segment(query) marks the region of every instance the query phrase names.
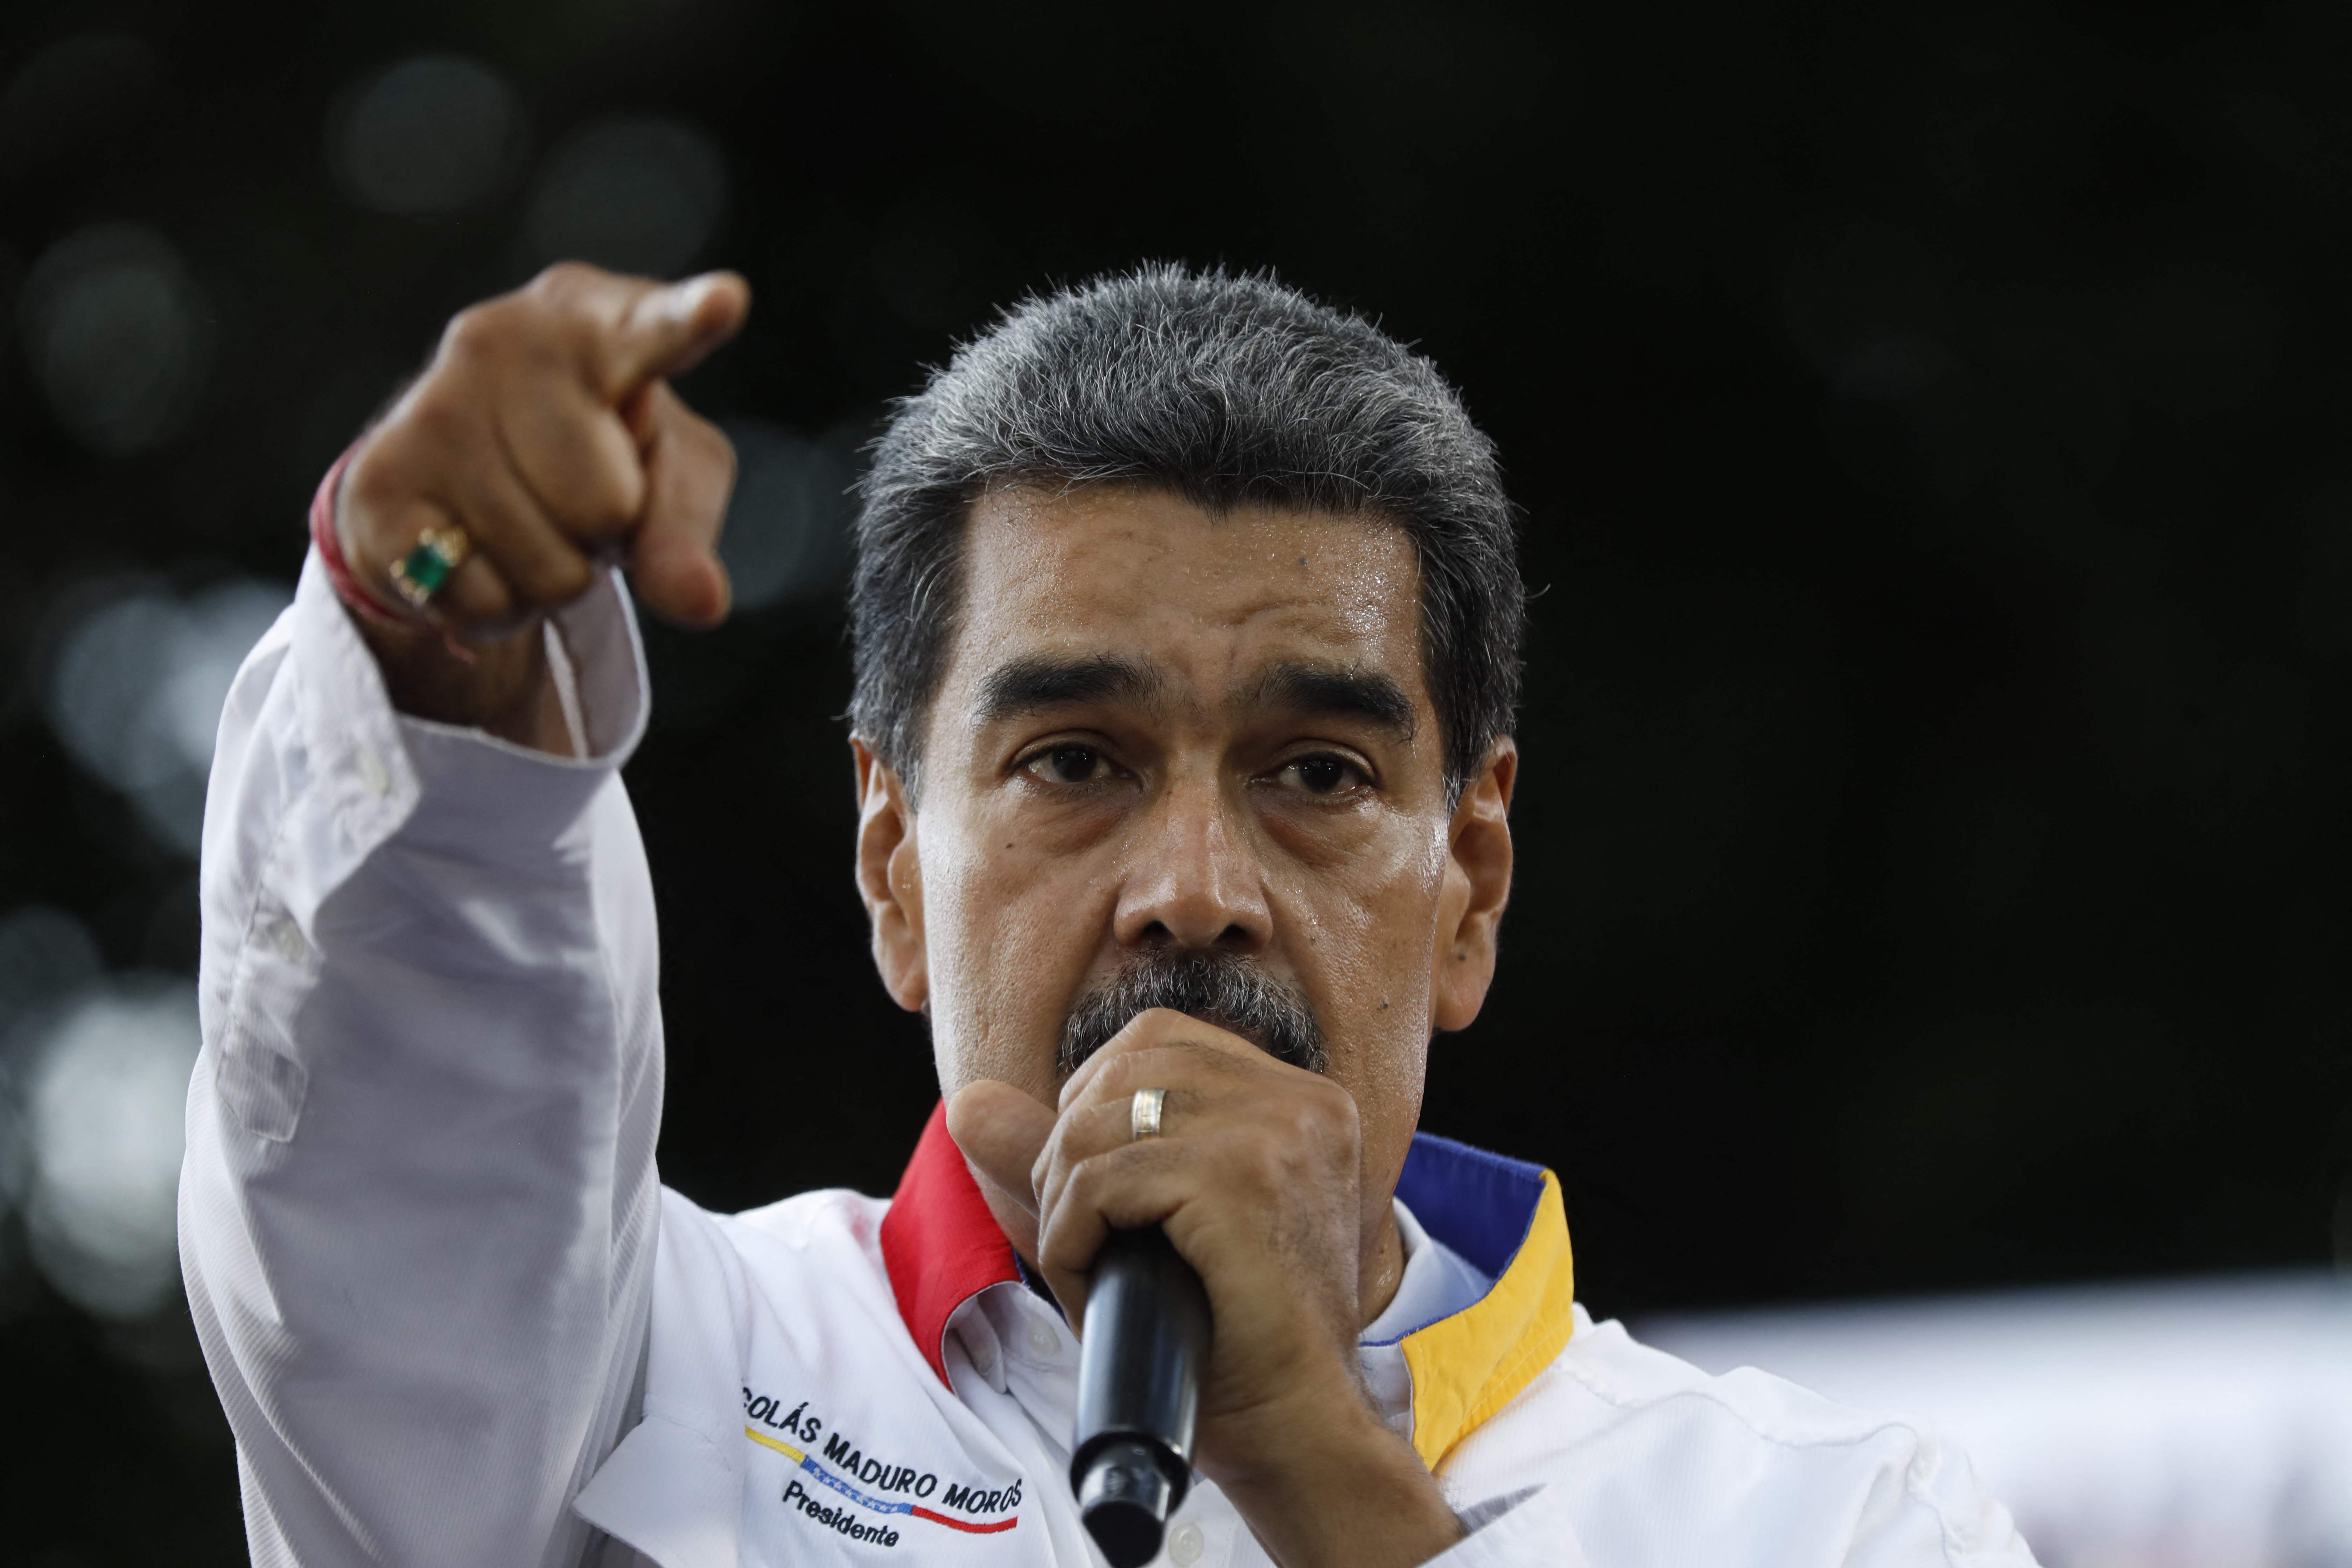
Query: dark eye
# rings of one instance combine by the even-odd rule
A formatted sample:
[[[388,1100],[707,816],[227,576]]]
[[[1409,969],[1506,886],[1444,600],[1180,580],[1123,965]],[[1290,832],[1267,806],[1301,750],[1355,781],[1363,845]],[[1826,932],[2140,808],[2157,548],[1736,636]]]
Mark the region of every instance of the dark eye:
[[[1297,759],[1285,765],[1277,776],[1286,784],[1315,795],[1328,795],[1345,789],[1359,781],[1360,774],[1356,766],[1339,756],[1315,755]]]
[[[1053,747],[1034,756],[1026,765],[1026,770],[1035,776],[1055,783],[1076,784],[1095,781],[1106,772],[1106,761],[1096,748],[1077,744],[1066,744]]]

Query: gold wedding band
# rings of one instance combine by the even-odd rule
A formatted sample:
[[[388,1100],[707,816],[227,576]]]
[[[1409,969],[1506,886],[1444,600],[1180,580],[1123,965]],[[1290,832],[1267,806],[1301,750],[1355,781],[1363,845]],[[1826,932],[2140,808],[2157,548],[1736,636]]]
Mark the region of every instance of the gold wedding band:
[[[453,525],[425,530],[406,556],[392,564],[389,573],[395,589],[407,603],[418,609],[425,608],[471,553],[471,540],[461,527]]]
[[[1161,1117],[1166,1090],[1160,1088],[1148,1088],[1136,1090],[1130,1102],[1130,1123],[1132,1141],[1138,1141],[1159,1137],[1161,1132]]]

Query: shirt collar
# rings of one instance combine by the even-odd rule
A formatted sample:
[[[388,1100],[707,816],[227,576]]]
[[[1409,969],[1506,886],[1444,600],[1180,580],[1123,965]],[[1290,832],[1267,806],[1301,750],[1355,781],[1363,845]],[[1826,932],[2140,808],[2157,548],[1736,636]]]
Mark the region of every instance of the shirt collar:
[[[950,1317],[962,1303],[990,1286],[1020,1279],[1014,1254],[947,1129],[943,1101],[934,1108],[879,1228],[880,1250],[899,1312],[923,1357],[944,1384],[949,1382],[942,1341]]]
[[[1507,1405],[1566,1346],[1573,1329],[1573,1266],[1560,1184],[1550,1171],[1427,1133],[1418,1133],[1409,1152],[1396,1192],[1427,1231],[1495,1281],[1480,1300],[1407,1333],[1398,1342],[1412,1374],[1414,1446],[1433,1472],[1457,1443]]]
[[[1424,1132],[1415,1136],[1396,1190],[1427,1231],[1495,1281],[1485,1295],[1467,1308],[1409,1331],[1398,1342],[1412,1373],[1414,1446],[1433,1470],[1458,1441],[1502,1408],[1565,1347],[1573,1327],[1573,1266],[1559,1183],[1550,1171]],[[994,1285],[1020,1280],[1015,1256],[946,1127],[943,1103],[934,1109],[879,1228],[880,1250],[901,1317],[929,1367],[948,1384],[943,1340],[950,1319],[962,1303]]]

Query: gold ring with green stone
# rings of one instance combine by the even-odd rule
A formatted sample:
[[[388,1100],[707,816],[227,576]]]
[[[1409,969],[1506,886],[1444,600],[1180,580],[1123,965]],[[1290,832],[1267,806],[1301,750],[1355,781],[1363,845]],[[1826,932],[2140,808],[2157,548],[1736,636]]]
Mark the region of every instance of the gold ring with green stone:
[[[408,604],[423,610],[469,555],[471,542],[462,528],[453,525],[425,529],[406,556],[391,566],[390,574],[396,590]]]

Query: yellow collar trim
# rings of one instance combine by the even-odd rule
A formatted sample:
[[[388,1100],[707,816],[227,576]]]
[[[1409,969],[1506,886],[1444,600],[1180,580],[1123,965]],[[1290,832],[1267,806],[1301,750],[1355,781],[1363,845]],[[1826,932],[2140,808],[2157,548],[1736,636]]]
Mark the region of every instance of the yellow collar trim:
[[[1560,1185],[1548,1168],[1520,1243],[1486,1296],[1470,1307],[1407,1335],[1400,1342],[1412,1380],[1413,1446],[1433,1473],[1458,1443],[1515,1397],[1567,1345],[1573,1329],[1573,1261]]]

